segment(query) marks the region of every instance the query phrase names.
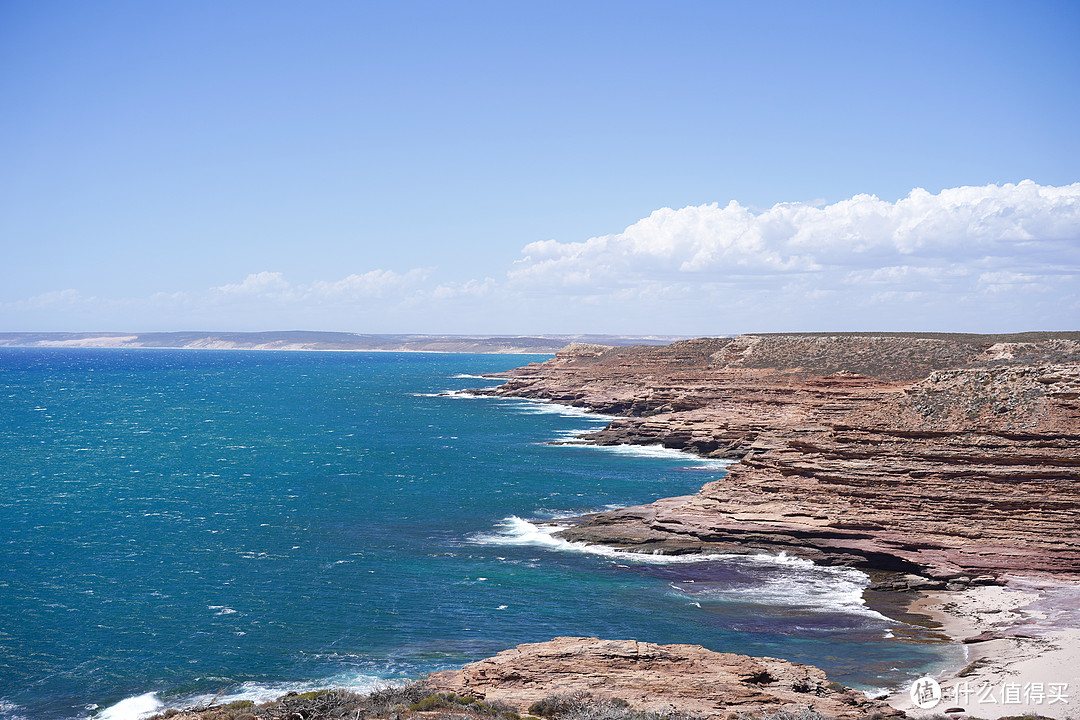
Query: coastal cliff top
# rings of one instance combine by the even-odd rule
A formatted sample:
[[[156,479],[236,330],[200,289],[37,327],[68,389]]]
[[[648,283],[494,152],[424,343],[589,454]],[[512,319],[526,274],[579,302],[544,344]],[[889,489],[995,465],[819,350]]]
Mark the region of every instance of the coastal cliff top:
[[[911,381],[920,379],[937,370],[1017,364],[1080,362],[1080,332],[1029,332],[1013,334],[918,333],[908,332],[746,334],[733,337],[680,340],[663,346],[606,346],[598,344],[572,343],[556,353],[558,364],[572,364],[595,371],[603,367],[617,372],[621,369],[639,373],[662,370],[675,371],[769,370],[795,375],[814,375],[855,374],[886,381]]]

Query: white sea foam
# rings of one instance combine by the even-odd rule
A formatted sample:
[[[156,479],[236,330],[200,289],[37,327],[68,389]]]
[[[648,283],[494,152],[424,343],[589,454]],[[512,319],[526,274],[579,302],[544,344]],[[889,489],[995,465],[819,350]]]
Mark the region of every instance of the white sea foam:
[[[698,589],[672,585],[679,593],[691,597],[716,601],[733,601],[794,608],[813,612],[853,614],[888,622],[894,621],[864,605],[863,592],[870,581],[865,574],[855,569],[817,566],[807,561],[799,560],[807,565],[796,565],[760,576],[750,586]],[[724,561],[733,563],[748,562],[759,564],[766,558],[775,556],[734,556]]]
[[[95,720],[141,720],[157,713],[163,709],[164,705],[154,693],[148,693],[138,696],[127,698],[109,707],[105,708],[102,712],[95,716]]]
[[[414,397],[420,397],[435,398],[442,397],[458,399],[470,399],[485,396],[478,396],[459,390],[445,390],[447,391],[424,393],[410,393]]]
[[[465,390],[447,390],[442,392],[432,393],[413,393],[413,397],[442,397],[458,399],[488,399],[499,400],[501,406],[515,410],[523,414],[552,414],[564,417],[585,419],[599,423],[606,423],[616,420],[618,416],[594,412],[584,408],[561,404],[541,399],[512,397],[481,394],[474,394]],[[593,430],[589,429],[575,431],[576,434]]]
[[[855,614],[890,622],[889,618],[867,607],[863,599],[863,591],[869,583],[869,577],[854,568],[818,566],[811,561],[785,554],[731,554],[725,553],[670,555],[629,551],[607,546],[568,541],[553,534],[570,526],[556,523],[534,523],[516,516],[510,516],[499,523],[497,532],[474,535],[471,541],[483,544],[534,546],[552,550],[595,555],[627,563],[674,565],[712,562],[769,569],[747,586],[716,587],[709,583],[701,585],[691,582],[670,584],[673,590],[695,602],[706,599],[717,601],[729,600],[815,611]]]
[[[489,381],[495,381],[500,383],[504,382],[504,379],[489,377],[482,375],[463,373],[459,373],[449,376],[453,379],[477,379]]]
[[[27,716],[23,714],[24,709],[16,704],[6,700],[0,699],[0,717],[4,720],[27,720]]]
[[[588,509],[574,510],[564,510],[545,508],[537,508],[534,513],[534,517],[540,524],[545,525],[552,524],[553,521],[579,517],[590,514],[618,509],[625,506],[614,504],[609,504],[600,507]]]
[[[895,688],[878,687],[874,686],[866,688],[860,691],[869,699],[881,698],[884,696],[892,695],[905,689],[910,686],[906,684]]]
[[[479,544],[533,546],[572,552],[595,555],[622,561],[649,564],[686,564],[710,561],[730,560],[776,564],[804,564],[808,567],[815,567],[811,562],[782,555],[755,555],[749,556],[725,554],[691,554],[673,555],[658,553],[635,552],[607,546],[568,541],[553,535],[561,530],[568,529],[569,525],[554,523],[534,523],[516,516],[511,516],[498,523],[499,531],[495,533],[482,533],[474,535],[471,540]]]
[[[219,695],[201,695],[185,699],[182,705],[189,706],[207,704],[211,701],[222,704],[246,700],[257,704],[276,700],[290,692],[303,693],[333,688],[347,690],[361,694],[369,693],[375,689],[395,684],[395,682],[368,675],[346,673],[320,681],[267,683],[245,682],[226,692]]]
[[[587,441],[581,439],[579,436],[586,433],[594,432],[598,429],[596,426],[582,427],[560,431],[556,433],[554,440],[544,444],[563,446],[574,445],[572,446],[581,445],[583,446],[588,445]]]
[[[560,538],[553,537],[554,533],[569,526],[550,524],[537,525],[516,516],[510,516],[499,523],[500,530],[495,533],[479,533],[470,539],[479,544],[504,545],[526,545],[565,550],[576,550],[582,544],[570,543]]]
[[[576,441],[571,440],[562,444],[573,446],[599,450],[627,456],[656,458],[677,460],[692,463],[697,467],[721,468],[726,467],[734,462],[730,460],[703,458],[693,453],[675,448],[668,448],[658,445],[632,445],[628,444],[610,445],[598,445],[583,441]]]
[[[457,399],[481,399],[492,398],[499,399],[494,396],[474,394],[465,390],[452,389],[434,393],[413,393],[413,397],[439,397]]]
[[[226,615],[236,614],[238,612],[234,609],[226,606],[218,605],[209,605],[208,609],[216,611],[215,614],[219,616]]]
[[[567,418],[586,418],[600,422],[611,422],[619,417],[570,405],[563,405],[546,400],[529,397],[499,397],[503,400],[509,400],[506,407],[511,407],[528,415],[555,415]]]

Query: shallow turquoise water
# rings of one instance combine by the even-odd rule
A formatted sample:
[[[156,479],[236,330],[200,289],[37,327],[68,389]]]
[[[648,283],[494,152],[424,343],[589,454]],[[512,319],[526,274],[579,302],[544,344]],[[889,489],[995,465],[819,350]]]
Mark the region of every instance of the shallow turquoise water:
[[[507,369],[538,358],[525,356],[191,351],[0,349],[0,549],[0,718],[83,718],[137,695],[145,707],[182,704],[202,695],[257,697],[328,684],[368,687],[380,679],[410,677],[484,657],[518,643],[574,634],[700,644],[717,650],[777,656],[819,665],[836,680],[868,687],[899,686],[942,658],[943,649],[885,639],[895,624],[865,608],[858,597],[865,578],[853,571],[820,569],[784,559],[736,559],[677,564],[590,552],[555,541],[531,522],[692,492],[724,473],[722,466],[679,455],[549,444],[604,421],[540,404],[442,393],[493,383],[464,375]],[[127,704],[111,715],[133,715]]]

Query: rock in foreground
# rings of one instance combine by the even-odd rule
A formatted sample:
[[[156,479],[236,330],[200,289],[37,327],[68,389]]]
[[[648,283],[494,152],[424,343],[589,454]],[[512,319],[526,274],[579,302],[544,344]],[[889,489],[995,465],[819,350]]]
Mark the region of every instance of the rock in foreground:
[[[637,709],[665,714],[673,713],[709,718],[724,718],[741,713],[756,715],[784,710],[797,712],[809,707],[824,715],[839,718],[860,718],[872,716],[900,716],[904,713],[829,680],[819,668],[777,659],[714,652],[695,645],[662,645],[626,640],[604,640],[595,638],[561,637],[544,643],[524,644],[463,668],[434,674],[428,679],[437,690],[508,704],[525,713],[532,704],[550,697],[584,691],[597,698],[624,700]]]

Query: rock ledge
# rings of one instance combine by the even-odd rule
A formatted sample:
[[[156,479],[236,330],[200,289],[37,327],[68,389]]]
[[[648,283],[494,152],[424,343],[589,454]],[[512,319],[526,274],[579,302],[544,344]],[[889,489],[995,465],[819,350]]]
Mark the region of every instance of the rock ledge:
[[[531,704],[554,695],[586,692],[599,699],[622,699],[637,709],[665,714],[675,713],[706,718],[726,718],[743,713],[757,715],[810,708],[827,716],[839,718],[890,717],[904,716],[902,712],[852,689],[828,681],[824,672],[815,667],[767,657],[759,658],[711,651],[696,645],[660,645],[635,641],[561,636],[546,642],[522,645],[459,669],[432,674],[428,680],[439,690],[505,703],[525,713]]]

